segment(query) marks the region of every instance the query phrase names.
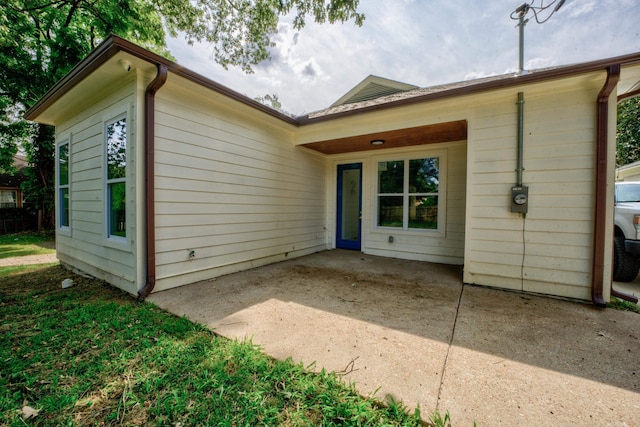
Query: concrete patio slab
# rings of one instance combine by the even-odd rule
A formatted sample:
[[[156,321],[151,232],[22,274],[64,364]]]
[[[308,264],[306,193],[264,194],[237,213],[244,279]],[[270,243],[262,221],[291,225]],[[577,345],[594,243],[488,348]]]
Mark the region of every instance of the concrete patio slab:
[[[446,367],[439,407],[449,409],[455,420],[478,420],[480,425],[629,426],[640,425],[640,315],[611,309],[602,311],[585,304],[469,286],[465,285],[456,325],[455,334]]]
[[[460,267],[368,256],[357,252],[333,250],[153,294],[148,299],[160,307],[208,326],[225,337],[241,339],[250,338],[274,358],[292,358],[318,370],[323,368],[340,373],[346,381],[354,381],[360,393],[383,398],[388,394],[412,407],[419,404],[425,416],[435,409],[449,411],[455,425],[546,425],[637,425],[640,408],[640,315],[612,310],[598,310],[589,305],[472,286],[462,285]]]
[[[613,288],[618,291],[626,294],[632,296],[634,296],[640,300],[640,279],[640,275],[631,282],[613,282]]]

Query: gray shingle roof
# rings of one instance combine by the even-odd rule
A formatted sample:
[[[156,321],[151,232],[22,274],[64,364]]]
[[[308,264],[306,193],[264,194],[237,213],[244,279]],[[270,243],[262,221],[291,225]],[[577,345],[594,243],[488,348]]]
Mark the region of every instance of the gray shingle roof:
[[[508,79],[518,76],[517,72],[508,74],[497,75],[476,79],[450,83],[400,92],[384,95],[373,99],[369,99],[338,105],[322,110],[308,114],[307,118],[312,119],[365,108],[374,106],[381,105],[437,93],[466,87],[470,87],[484,83]]]

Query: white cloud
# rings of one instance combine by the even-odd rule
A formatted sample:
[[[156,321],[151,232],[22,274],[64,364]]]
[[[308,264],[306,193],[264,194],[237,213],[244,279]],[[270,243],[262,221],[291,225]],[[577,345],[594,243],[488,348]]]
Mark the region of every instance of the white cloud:
[[[584,0],[579,2],[575,1],[570,3],[563,7],[563,12],[568,12],[569,16],[573,18],[577,17],[591,13],[595,10],[597,3],[595,0],[585,1]]]
[[[526,70],[532,70],[546,68],[556,65],[554,58],[548,57],[537,57],[539,58],[534,58],[527,61],[526,60],[525,67]]]
[[[287,17],[281,21],[270,61],[257,65],[255,74],[247,76],[235,69],[226,71],[211,62],[211,48],[201,45],[191,48],[180,42],[171,42],[169,47],[181,64],[251,97],[277,94],[285,109],[300,114],[327,107],[368,75],[373,74],[408,83],[425,86],[488,76],[518,69],[518,30],[509,15],[520,3],[513,0],[496,0],[488,2],[462,0],[402,1],[369,0],[360,2],[360,7],[367,17],[361,29],[352,24],[320,25],[310,22],[301,31],[294,31]],[[640,51],[640,37],[637,22],[640,12],[640,3],[636,0],[567,0],[566,4],[546,23],[539,25],[532,21],[525,27],[525,68],[530,69],[581,62]]]
[[[464,78],[465,81],[483,78],[493,76],[498,74],[496,73],[488,73],[476,72],[473,72],[466,74]]]
[[[309,80],[313,81],[317,80],[321,78],[323,74],[321,69],[313,58],[307,62],[299,73],[302,77],[303,81]]]

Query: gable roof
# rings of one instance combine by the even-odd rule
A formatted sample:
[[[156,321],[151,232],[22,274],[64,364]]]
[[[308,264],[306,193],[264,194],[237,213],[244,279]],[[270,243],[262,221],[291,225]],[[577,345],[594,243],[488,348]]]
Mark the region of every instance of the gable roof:
[[[22,172],[28,165],[28,161],[26,156],[18,154],[16,154],[13,158],[13,165],[16,169],[18,172]]]
[[[603,71],[612,66],[618,65],[635,66],[633,70],[622,75],[618,87],[618,100],[640,95],[640,52],[632,54],[565,66],[560,66],[528,71],[524,73],[510,73],[416,89],[350,104],[335,105],[323,110],[310,113],[302,117],[297,117],[300,124],[329,120],[345,116],[434,100],[483,92],[531,83],[546,81],[598,71]]]
[[[629,169],[639,168],[640,166],[640,161],[638,161],[625,165],[621,166],[616,168],[617,171],[623,171]]]
[[[440,93],[446,93],[455,89],[471,88],[476,85],[491,82],[497,82],[516,77],[517,73],[498,75],[488,77],[433,86],[423,88],[415,87],[411,90],[403,91],[399,91],[374,98],[366,99],[350,103],[334,104],[329,108],[310,113],[306,116],[310,119],[316,119],[322,117],[345,113],[356,110],[360,110],[382,105],[395,103],[399,101],[409,101],[415,98],[427,95],[436,95]]]
[[[52,122],[46,115],[48,109],[70,91],[120,52],[124,52],[153,66],[165,65],[168,71],[251,107],[289,124],[300,126],[341,117],[411,104],[487,91],[605,70],[610,67],[620,65],[638,65],[625,75],[625,69],[618,85],[618,99],[640,95],[640,52],[606,59],[527,72],[526,74],[507,74],[448,84],[393,93],[385,96],[332,106],[324,110],[294,118],[273,109],[246,96],[117,36],[111,35],[55,85],[32,107],[25,114],[26,119],[46,123]],[[343,98],[355,100],[347,95],[364,94],[355,87]],[[395,82],[396,89],[404,83]],[[381,78],[372,75],[371,81]],[[383,78],[385,84],[392,81]],[[362,83],[368,82],[366,78]]]
[[[372,75],[370,75],[330,106],[333,107],[345,104],[350,104],[379,98],[385,96],[416,89],[418,86],[408,84]]]
[[[19,188],[21,183],[26,179],[24,174],[24,170],[28,164],[26,157],[21,155],[15,155],[13,158],[13,165],[15,168],[15,174],[0,174],[0,188]]]

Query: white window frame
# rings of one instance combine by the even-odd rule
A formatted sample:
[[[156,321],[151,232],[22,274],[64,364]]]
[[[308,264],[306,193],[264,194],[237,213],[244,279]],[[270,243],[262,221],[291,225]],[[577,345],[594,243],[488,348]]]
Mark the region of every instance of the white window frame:
[[[103,150],[104,159],[103,163],[104,171],[104,230],[107,241],[115,243],[119,246],[126,243],[129,236],[129,228],[126,221],[128,202],[128,198],[127,194],[130,156],[130,134],[131,134],[129,117],[126,113],[122,113],[104,122],[103,130],[104,152]],[[125,174],[125,178],[119,178],[109,179],[108,174],[108,144],[107,137],[108,135],[107,128],[116,122],[125,119],[126,129],[126,142],[125,155],[126,159]],[[124,182],[125,186],[125,236],[119,236],[111,233],[111,223],[112,215],[110,195],[110,185]]]
[[[374,211],[372,217],[374,230],[388,232],[392,231],[398,234],[429,234],[439,237],[444,237],[446,225],[447,163],[447,154],[446,150],[441,150],[426,151],[392,154],[373,158],[373,189]],[[426,158],[438,158],[439,172],[438,177],[439,181],[438,186],[438,202],[437,225],[436,229],[408,228],[408,221],[409,213],[407,208],[408,206],[409,197],[423,195],[423,193],[409,193],[409,160],[424,159]],[[379,196],[400,196],[400,193],[395,194],[379,193],[379,163],[386,161],[405,161],[404,171],[402,199],[403,197],[403,227],[398,227],[382,226],[378,225],[379,205]]]
[[[56,146],[56,185],[57,189],[56,192],[57,196],[56,217],[56,225],[58,230],[69,235],[71,228],[71,151],[71,142],[70,138],[64,140]],[[61,184],[60,175],[61,170],[60,165],[60,151],[63,146],[67,146],[67,184]],[[63,204],[61,202],[62,194],[63,190],[66,190],[68,195],[68,224],[63,225],[61,221]]]

